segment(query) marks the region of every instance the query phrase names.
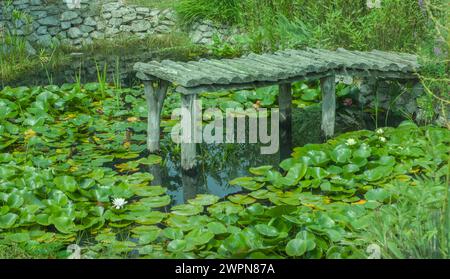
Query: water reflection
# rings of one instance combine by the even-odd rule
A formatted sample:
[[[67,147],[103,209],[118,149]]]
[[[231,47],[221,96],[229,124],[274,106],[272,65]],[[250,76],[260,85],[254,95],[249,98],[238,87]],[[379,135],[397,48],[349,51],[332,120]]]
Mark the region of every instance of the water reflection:
[[[151,185],[160,185],[168,188],[168,192],[172,197],[172,206],[183,203],[199,194],[211,194],[222,197],[242,191],[242,188],[230,185],[229,181],[238,177],[249,175],[248,168],[266,165],[271,165],[277,167],[281,161],[289,157],[292,152],[292,136],[291,129],[284,129],[280,134],[280,149],[277,154],[265,155],[260,155],[261,144],[198,144],[199,161],[196,169],[189,172],[185,172],[181,170],[179,153],[175,150],[167,152],[163,166],[157,165],[150,166],[148,170],[154,177]]]
[[[242,191],[240,187],[231,186],[228,182],[236,178],[249,175],[249,168],[272,164],[276,169],[284,159],[289,158],[293,151],[293,147],[300,146],[310,143],[318,143],[325,142],[320,129],[321,115],[320,107],[313,107],[306,110],[294,110],[292,122],[292,126],[280,127],[280,148],[278,153],[270,155],[261,155],[261,144],[198,144],[199,163],[195,171],[187,173],[181,171],[179,150],[170,141],[165,144],[170,149],[164,152],[165,158],[163,166],[151,166],[149,170],[154,176],[153,185],[159,185],[168,188],[168,192],[172,197],[172,206],[183,203],[199,194],[211,194],[222,197]],[[344,132],[363,129],[371,129],[373,125],[373,120],[356,119],[361,122],[361,126],[356,125],[352,122],[348,122],[338,114],[336,121],[336,135]],[[389,126],[397,126],[398,119],[390,117],[394,120]]]

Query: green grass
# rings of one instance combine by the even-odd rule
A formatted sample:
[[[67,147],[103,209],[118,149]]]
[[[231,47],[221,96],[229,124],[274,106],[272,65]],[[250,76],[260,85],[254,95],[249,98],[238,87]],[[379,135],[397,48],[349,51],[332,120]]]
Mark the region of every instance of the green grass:
[[[182,19],[187,25],[199,19],[206,18],[223,23],[238,25],[247,30],[252,51],[270,51],[281,47],[312,46],[331,47],[329,48],[343,47],[354,49],[366,50],[375,49],[413,52],[425,40],[429,39],[430,33],[430,22],[426,14],[415,0],[389,0],[383,1],[382,8],[369,10],[366,6],[366,1],[330,0],[319,0],[315,1],[303,0],[244,0],[240,1],[232,0],[180,0],[175,7]],[[435,7],[444,6],[444,0],[432,0],[431,4]]]
[[[417,185],[413,187],[394,183],[393,187],[387,190],[393,194],[394,200],[391,204],[386,205],[375,211],[367,217],[371,226],[367,228],[367,232],[360,236],[368,241],[381,247],[381,254],[382,258],[386,258],[407,259],[412,258],[417,259],[448,258],[448,226],[444,217],[448,215],[447,206],[448,202],[447,198],[448,184],[446,181],[439,181],[426,178],[427,179],[417,181]]]

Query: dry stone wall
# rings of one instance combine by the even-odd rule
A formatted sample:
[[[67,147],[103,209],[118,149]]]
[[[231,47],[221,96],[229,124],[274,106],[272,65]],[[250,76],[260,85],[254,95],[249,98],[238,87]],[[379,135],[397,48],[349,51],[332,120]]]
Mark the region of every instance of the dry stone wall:
[[[87,44],[91,44],[98,39],[113,38],[120,35],[130,35],[141,37],[157,34],[166,34],[176,31],[181,31],[177,24],[177,17],[175,11],[168,9],[154,9],[125,4],[121,1],[95,0],[14,0],[8,7],[5,1],[0,1],[0,31],[6,32],[6,30],[17,35],[26,37],[31,44],[49,47],[54,44],[64,44],[77,47]],[[214,35],[224,39],[233,33],[227,26],[217,25],[210,21],[195,23],[187,32],[191,36],[193,43],[204,44],[212,44]],[[15,17],[13,10],[21,11],[28,16],[19,19]]]

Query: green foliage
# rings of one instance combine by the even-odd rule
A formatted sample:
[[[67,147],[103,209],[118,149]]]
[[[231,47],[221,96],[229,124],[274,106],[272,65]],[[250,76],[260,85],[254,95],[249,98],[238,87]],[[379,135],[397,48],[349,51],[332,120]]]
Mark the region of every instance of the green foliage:
[[[238,22],[240,17],[239,5],[240,1],[238,0],[183,0],[175,4],[175,8],[181,17],[182,21],[186,24],[190,24],[198,20],[203,19],[207,19],[215,21],[227,22],[234,23]]]
[[[145,147],[145,124],[138,119],[146,117],[145,102],[140,90],[106,88],[103,97],[99,93],[100,84],[79,85],[67,84],[60,86],[7,88],[0,92],[0,236],[10,245],[45,247],[54,243],[57,257],[68,257],[63,245],[83,242],[82,253],[85,257],[104,258],[130,257],[132,251],[139,251],[139,257],[162,258],[366,258],[365,249],[372,239],[361,237],[367,230],[367,218],[374,210],[382,210],[385,203],[394,203],[402,198],[400,194],[390,190],[399,183],[405,187],[419,187],[416,180],[419,175],[431,179],[440,180],[445,176],[448,162],[449,131],[433,127],[420,128],[410,123],[376,133],[363,131],[346,134],[320,145],[308,145],[296,149],[292,158],[281,163],[282,172],[268,166],[250,169],[254,176],[234,179],[231,183],[243,187],[245,191],[221,199],[212,195],[200,195],[186,203],[169,208],[171,200],[164,187],[147,185],[154,179],[150,174],[138,171],[140,166],[161,163],[161,158],[154,156],[139,156]],[[249,100],[267,100],[267,106],[273,106],[272,88],[249,94]],[[114,202],[116,198],[124,198],[128,203],[118,207]],[[403,255],[409,247],[397,245]],[[136,134],[127,136],[127,130],[130,126]],[[117,95],[124,105],[117,108]],[[425,204],[421,211],[426,212],[429,208]]]
[[[366,241],[379,245],[382,257],[385,258],[429,259],[434,258],[448,258],[448,235],[446,235],[445,221],[447,202],[445,198],[448,188],[448,183],[444,183],[439,179],[426,179],[424,180],[418,180],[414,186],[406,185],[402,183],[395,183],[385,191],[392,196],[395,201],[364,217],[367,223],[372,225],[361,235]]]
[[[328,0],[313,1],[301,0],[273,0],[217,1],[202,1],[180,0],[177,10],[184,22],[191,23],[198,19],[209,19],[223,23],[239,25],[248,31],[248,39],[250,50],[258,52],[268,51],[284,47],[318,46],[325,47],[341,47],[364,50],[376,49],[387,50],[398,50],[412,52],[430,35],[429,21],[418,1],[388,0],[382,2],[381,8],[369,9],[364,1]],[[445,7],[442,0],[432,0],[429,5],[433,7]]]

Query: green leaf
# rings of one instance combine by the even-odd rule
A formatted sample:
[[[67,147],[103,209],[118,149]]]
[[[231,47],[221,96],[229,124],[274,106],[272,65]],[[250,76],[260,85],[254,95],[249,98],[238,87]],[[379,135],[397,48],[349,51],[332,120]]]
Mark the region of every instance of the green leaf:
[[[75,192],[77,189],[77,185],[78,185],[74,177],[70,176],[58,176],[60,177],[56,177],[53,182],[54,182],[57,188],[63,191],[70,192]]]
[[[358,149],[354,151],[353,156],[355,158],[366,158],[370,157],[371,153],[371,149],[369,145],[365,144],[361,144],[359,148]]]
[[[245,205],[253,203],[257,200],[249,196],[240,194],[236,194],[236,195],[229,196],[228,198],[231,202],[242,205]]]
[[[370,182],[379,180],[384,177],[389,176],[392,172],[393,168],[389,166],[381,166],[373,169],[367,170],[363,174],[366,180]]]
[[[314,178],[314,179],[321,180],[327,177],[330,174],[327,171],[319,167],[312,167],[308,168],[308,174]]]
[[[214,195],[202,194],[198,194],[195,199],[189,200],[188,203],[195,205],[206,206],[214,204],[219,200],[219,199],[220,198]]]
[[[148,165],[153,165],[160,164],[162,162],[162,158],[159,156],[152,154],[147,157],[148,158],[143,158],[137,161],[139,164]]]
[[[207,225],[209,231],[210,231],[215,234],[223,234],[227,233],[227,229],[222,223],[216,222],[212,222]]]
[[[16,242],[20,243],[29,241],[30,240],[30,236],[28,232],[23,232],[25,233],[15,233],[6,235],[5,239],[9,241]]]
[[[343,167],[343,169],[344,173],[348,174],[351,173],[355,173],[359,171],[361,169],[357,166],[359,165],[351,164],[349,164]]]
[[[264,176],[268,173],[266,172],[270,170],[274,167],[269,165],[267,166],[263,166],[249,169],[250,173],[255,174],[253,175]]]
[[[234,185],[239,186],[247,189],[253,191],[260,189],[263,185],[262,184],[255,181],[254,178],[250,177],[240,177],[235,179],[234,179],[229,182],[230,184],[231,185],[236,186]]]
[[[8,198],[7,201],[7,205],[11,208],[19,208],[23,205],[24,201],[23,197],[17,194],[13,193],[11,193]]]
[[[404,255],[403,254],[395,243],[391,241],[388,241],[387,244],[389,251],[398,259],[405,259]]]
[[[222,242],[223,247],[233,255],[243,254],[244,253],[248,252],[249,248],[246,242],[246,238],[244,234],[242,233],[237,233],[231,235]]]
[[[290,168],[287,174],[284,178],[281,178],[281,183],[286,186],[293,186],[297,184],[304,177],[306,173],[308,168],[306,164],[296,163],[298,164],[296,164]]]
[[[132,232],[138,236],[140,245],[145,245],[150,243],[156,240],[158,237],[160,233],[161,229],[155,226],[140,226],[132,229]]]
[[[306,252],[308,248],[308,242],[302,239],[291,239],[286,246],[285,250],[288,256],[295,257],[302,256]]]
[[[168,244],[167,249],[168,251],[173,252],[181,252],[187,247],[187,243],[186,240],[175,239],[177,240],[173,240]]]
[[[278,236],[279,232],[278,231],[275,227],[264,224],[259,224],[255,226],[256,230],[261,234],[265,236],[271,237],[275,237]]]
[[[178,239],[183,239],[183,237],[184,235],[182,230],[177,228],[171,228],[169,227],[165,229],[164,228],[163,233],[165,237],[173,240]]]
[[[170,204],[171,201],[170,196],[166,195],[162,196],[157,196],[144,198],[140,200],[142,203],[151,208],[156,208],[163,207]]]
[[[368,200],[383,202],[389,198],[390,196],[389,192],[381,188],[377,188],[379,189],[374,189],[370,190],[365,194],[365,198]]]
[[[203,206],[198,205],[186,204],[183,204],[179,205],[172,207],[172,214],[183,216],[189,216],[196,215],[202,212],[203,210]]]
[[[206,230],[204,229],[194,228],[193,230],[186,235],[185,239],[189,244],[198,245],[202,245],[206,244],[211,241],[214,237],[214,233]]]
[[[3,229],[7,229],[12,227],[17,219],[18,219],[18,215],[13,213],[8,213],[0,217],[0,228]]]
[[[311,150],[307,152],[307,156],[311,158],[311,163],[315,166],[322,166],[326,164],[329,160],[329,159],[328,155],[323,151]]]
[[[333,161],[337,163],[346,163],[350,159],[352,154],[352,150],[345,145],[338,145],[330,154],[330,156]]]
[[[67,234],[72,232],[75,230],[75,226],[71,219],[72,218],[61,216],[63,217],[50,217],[49,219],[52,224],[56,227],[56,229],[62,233],[63,233]]]

